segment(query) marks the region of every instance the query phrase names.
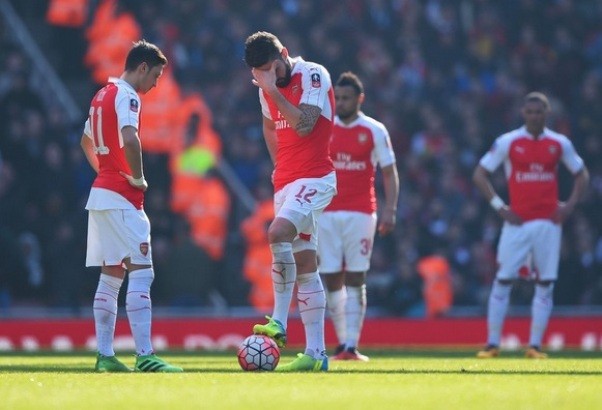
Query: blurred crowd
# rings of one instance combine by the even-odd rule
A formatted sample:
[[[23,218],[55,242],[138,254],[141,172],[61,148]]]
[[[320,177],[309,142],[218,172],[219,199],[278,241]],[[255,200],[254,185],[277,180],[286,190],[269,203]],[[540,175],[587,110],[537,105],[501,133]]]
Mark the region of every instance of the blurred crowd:
[[[258,30],[268,30],[278,35],[291,54],[324,64],[334,78],[350,69],[362,78],[367,93],[363,111],[387,125],[394,146],[401,183],[397,229],[393,235],[376,240],[368,286],[369,305],[396,315],[418,316],[424,314],[425,280],[417,267],[426,257],[444,257],[455,306],[484,306],[496,268],[495,248],[502,223],[471,183],[471,174],[479,159],[497,136],[521,125],[519,109],[523,96],[534,89],[546,93],[551,101],[550,127],[569,136],[588,166],[593,180],[584,200],[565,226],[559,280],[555,290],[556,305],[602,304],[602,171],[602,78],[602,2],[595,0],[375,0],[369,1],[305,0],[148,0],[143,2],[120,0],[119,12],[134,15],[144,37],[166,51],[175,80],[184,88],[200,93],[212,114],[213,127],[221,140],[223,158],[259,203],[269,197],[270,161],[262,139],[260,110],[256,90],[242,58],[245,37]],[[78,146],[84,123],[70,124],[58,106],[45,104],[29,82],[30,63],[2,26],[0,68],[0,309],[11,304],[37,304],[78,309],[88,304],[97,276],[84,268],[86,220],[84,205],[93,176]],[[243,258],[245,245],[240,233],[243,215],[231,216],[225,257],[210,272],[203,269],[207,255],[190,239],[188,222],[169,208],[172,180],[166,155],[148,153],[145,157],[147,178],[151,186],[145,207],[152,224],[157,280],[153,288],[155,305],[200,305],[221,302],[236,306],[250,304],[250,288],[235,258]],[[74,76],[93,84],[92,74],[82,65],[74,74],[73,65],[56,67],[60,76]],[[529,304],[532,289],[527,280],[512,293],[515,304]],[[562,170],[561,193],[566,199],[572,179]],[[12,1],[21,14],[30,18],[36,13],[19,1]],[[498,192],[505,192],[502,172],[493,177]],[[102,1],[90,1],[88,23]],[[228,192],[235,202],[236,192]]]

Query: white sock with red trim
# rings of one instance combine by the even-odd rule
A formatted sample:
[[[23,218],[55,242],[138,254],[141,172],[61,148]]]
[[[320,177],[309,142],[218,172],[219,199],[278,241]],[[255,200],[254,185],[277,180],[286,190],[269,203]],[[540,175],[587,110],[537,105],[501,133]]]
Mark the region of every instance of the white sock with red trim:
[[[347,297],[345,309],[346,323],[346,347],[355,347],[357,348],[366,311],[367,298],[366,297],[366,286],[365,284],[359,287],[346,286],[347,293]]]
[[[120,288],[123,282],[123,279],[104,274],[100,274],[98,286],[94,297],[93,308],[98,353],[104,356],[114,356],[115,354],[113,347],[114,333],[118,306],[117,305],[118,296]]]
[[[274,298],[274,306],[272,318],[281,322],[286,330],[289,311],[292,299],[293,291],[297,274],[296,269],[296,265],[292,250],[292,244],[287,242],[275,243],[270,245],[273,258],[271,275],[273,284]]]
[[[501,284],[496,280],[495,280],[489,297],[487,321],[488,329],[488,344],[491,345],[499,346],[501,341],[501,334],[503,325],[508,307],[512,285]]]
[[[344,344],[346,339],[346,325],[345,310],[347,295],[346,287],[332,292],[326,290],[327,306],[329,315],[332,321],[339,344]]]
[[[543,336],[549,320],[553,306],[553,294],[554,284],[550,284],[546,286],[535,285],[535,291],[532,302],[532,320],[531,324],[529,345],[532,346],[541,347]]]
[[[305,329],[306,339],[306,349],[305,353],[315,358],[319,358],[325,351],[324,330],[324,317],[326,304],[326,300],[322,283],[318,271],[310,273],[297,275],[297,284],[298,286],[297,297],[299,312]]]
[[[150,295],[150,288],[154,278],[154,273],[152,268],[146,268],[133,271],[129,273],[128,280],[128,286],[126,298],[126,310],[133,338],[135,343],[137,355],[147,355],[153,352],[151,341],[152,305]]]

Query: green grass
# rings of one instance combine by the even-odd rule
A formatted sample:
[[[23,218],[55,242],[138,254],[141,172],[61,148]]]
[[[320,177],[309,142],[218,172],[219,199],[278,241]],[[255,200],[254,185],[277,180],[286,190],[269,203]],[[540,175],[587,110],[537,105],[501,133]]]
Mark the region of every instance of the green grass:
[[[512,409],[602,409],[602,353],[565,352],[553,354],[551,359],[538,361],[524,359],[517,353],[490,360],[475,360],[473,351],[410,351],[371,352],[370,363],[332,362],[329,373],[296,374],[260,373],[246,373],[240,370],[233,352],[228,353],[162,354],[171,362],[185,368],[186,374],[97,374],[93,372],[94,355],[90,353],[64,354],[0,354],[0,409],[103,409],[107,410],[130,409],[329,409]],[[118,354],[127,365],[133,365],[133,355]],[[292,351],[281,359],[286,362],[292,359]]]

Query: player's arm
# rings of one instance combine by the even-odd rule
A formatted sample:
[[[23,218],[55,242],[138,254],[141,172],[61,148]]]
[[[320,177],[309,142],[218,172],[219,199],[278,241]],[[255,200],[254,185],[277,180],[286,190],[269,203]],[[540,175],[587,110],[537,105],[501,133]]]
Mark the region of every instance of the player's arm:
[[[297,107],[290,103],[280,92],[277,88],[274,92],[268,93],[278,108],[283,117],[286,119],[289,124],[297,133],[301,137],[307,136],[313,129],[321,113],[321,108],[313,105],[305,104],[301,104]]]
[[[267,93],[278,108],[281,114],[292,128],[302,137],[308,135],[313,129],[322,111],[320,107],[308,104],[299,104],[298,107],[289,102],[280,92],[276,84],[276,72],[275,74],[276,61],[274,61],[269,70],[252,69],[252,73],[254,77],[253,83]]]
[[[570,216],[579,200],[581,199],[589,183],[589,173],[586,167],[585,166],[577,173],[573,175],[574,179],[573,187],[570,195],[566,202],[560,202],[556,213],[553,218],[555,222],[562,223]]]
[[[125,156],[133,175],[129,175],[123,172],[119,173],[126,178],[131,185],[145,192],[148,187],[148,185],[144,177],[142,161],[142,153],[140,140],[136,128],[131,126],[127,126],[121,129],[124,144]]]
[[[396,221],[397,205],[399,193],[399,179],[396,164],[392,164],[382,168],[383,180],[385,195],[385,206],[382,212],[378,229],[380,235],[385,235],[389,233],[394,229]]]
[[[500,215],[503,219],[511,224],[521,224],[523,220],[510,210],[510,209],[503,201],[496,192],[490,182],[489,177],[489,172],[479,163],[473,173],[473,182],[490,204]]]
[[[271,159],[273,164],[277,163],[276,162],[277,142],[276,131],[274,122],[270,119],[264,116],[263,119],[263,133],[267,148]]]
[[[97,157],[94,151],[94,145],[93,141],[87,134],[83,133],[81,139],[80,144],[85,155],[87,160],[94,171],[97,173],[99,172],[99,162]]]

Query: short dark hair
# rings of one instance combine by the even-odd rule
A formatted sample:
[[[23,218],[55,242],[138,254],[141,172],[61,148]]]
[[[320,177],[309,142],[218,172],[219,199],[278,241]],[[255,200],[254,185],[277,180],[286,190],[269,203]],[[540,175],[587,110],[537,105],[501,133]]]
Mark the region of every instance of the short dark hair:
[[[524,104],[534,101],[539,102],[543,104],[546,110],[547,110],[551,109],[549,101],[545,94],[544,94],[540,92],[530,92],[525,96],[524,100]]]
[[[362,83],[358,76],[350,71],[348,71],[341,74],[336,82],[335,86],[351,86],[355,90],[357,95],[364,93],[364,88]]]
[[[133,44],[132,48],[129,52],[126,59],[125,66],[125,71],[134,71],[141,64],[145,62],[151,68],[158,65],[165,65],[169,62],[162,51],[154,44],[143,39]]]
[[[249,36],[245,42],[245,55],[244,60],[249,67],[259,67],[270,61],[277,59],[284,47],[278,38],[274,34],[263,31],[259,31]]]

